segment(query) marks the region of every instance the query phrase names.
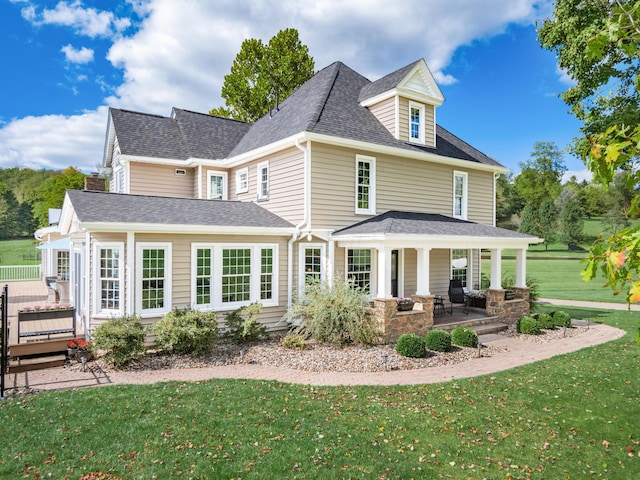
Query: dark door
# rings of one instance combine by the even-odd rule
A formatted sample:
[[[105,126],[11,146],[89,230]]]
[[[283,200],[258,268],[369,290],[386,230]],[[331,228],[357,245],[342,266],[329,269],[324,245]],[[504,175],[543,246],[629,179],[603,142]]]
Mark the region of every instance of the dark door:
[[[393,250],[391,253],[391,292],[393,297],[398,297],[398,270],[399,254],[398,250]]]

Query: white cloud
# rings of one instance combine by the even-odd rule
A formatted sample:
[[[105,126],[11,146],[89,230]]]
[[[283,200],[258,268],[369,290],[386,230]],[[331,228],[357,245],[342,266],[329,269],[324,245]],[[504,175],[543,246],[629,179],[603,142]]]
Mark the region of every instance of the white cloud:
[[[60,169],[71,165],[88,172],[94,170],[102,160],[103,144],[107,120],[107,107],[101,107],[95,111],[69,116],[58,115],[32,116],[10,121],[0,129],[0,167],[20,166],[37,169],[44,168],[53,168]]]
[[[282,28],[295,27],[317,63],[317,70],[339,59],[372,80],[420,58],[425,58],[437,80],[443,84],[451,84],[457,80],[445,71],[458,47],[502,33],[512,23],[531,24],[550,1],[522,0],[410,0],[399,2],[384,0],[280,0],[230,0],[177,2],[173,0],[126,0],[141,20],[133,30],[129,19],[117,18],[113,13],[84,7],[79,0],[60,2],[52,9],[39,10],[31,5],[22,9],[23,18],[35,25],[47,24],[71,27],[79,35],[110,38],[113,42],[107,57],[114,67],[122,70],[124,81],[119,85],[104,85],[106,105],[168,115],[172,106],[205,112],[223,103],[220,94],[223,79],[244,39],[251,37],[267,41]],[[91,170],[101,159],[106,123],[104,108],[96,106],[97,111],[75,116],[31,117],[12,121],[0,128],[0,166],[12,162],[61,168],[70,164]],[[62,49],[70,62],[88,58],[88,52],[68,46]],[[97,76],[101,82],[108,77]]]
[[[76,0],[72,2],[61,1],[52,9],[44,8],[42,12],[39,16],[36,9],[32,4],[22,9],[22,17],[36,25],[56,25],[72,27],[78,33],[92,38],[97,37],[107,37],[124,30],[131,25],[130,20],[117,18],[112,12],[106,11],[99,11],[94,8],[83,8],[81,0]]]
[[[566,70],[562,69],[559,67],[556,68],[556,74],[557,72],[559,78],[558,79],[560,82],[572,87],[577,85],[577,84],[576,80],[571,77]]]
[[[81,64],[85,64],[93,61],[94,57],[94,50],[83,47],[80,49],[76,49],[71,45],[69,44],[62,47],[61,50],[65,55],[65,60],[71,63]]]
[[[584,180],[591,182],[593,176],[592,172],[586,170],[571,170],[564,172],[561,181],[562,185],[563,184],[569,181],[574,176],[578,182],[582,182]]]

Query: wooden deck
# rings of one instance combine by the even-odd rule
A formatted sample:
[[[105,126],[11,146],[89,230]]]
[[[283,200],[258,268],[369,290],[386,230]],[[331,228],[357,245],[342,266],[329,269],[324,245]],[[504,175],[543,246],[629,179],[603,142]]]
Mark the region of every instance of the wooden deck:
[[[17,326],[18,310],[26,306],[41,306],[52,305],[52,303],[47,301],[48,292],[46,286],[43,281],[25,281],[21,282],[7,282],[9,302],[8,308],[9,322],[9,345],[18,345],[18,330]],[[51,330],[59,328],[64,328],[69,326],[69,319],[52,319],[34,322],[30,322],[28,329],[34,329],[38,328]],[[39,342],[45,340],[50,340],[71,338],[72,334],[52,334],[49,339],[47,335],[26,337],[21,339],[20,344]],[[78,322],[76,336],[85,336],[81,326]]]

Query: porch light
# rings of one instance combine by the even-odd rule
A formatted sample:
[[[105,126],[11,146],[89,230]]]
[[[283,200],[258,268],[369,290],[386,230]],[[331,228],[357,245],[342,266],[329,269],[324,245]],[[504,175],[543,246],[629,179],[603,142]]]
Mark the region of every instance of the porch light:
[[[387,354],[383,354],[382,357],[383,363],[384,361],[385,371],[387,371],[388,370],[387,365],[388,360],[388,356]]]

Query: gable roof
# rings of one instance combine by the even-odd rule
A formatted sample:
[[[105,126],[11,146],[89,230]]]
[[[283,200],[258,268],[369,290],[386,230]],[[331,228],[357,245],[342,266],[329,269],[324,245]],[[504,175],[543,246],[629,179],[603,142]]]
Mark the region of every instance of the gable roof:
[[[92,191],[67,190],[64,209],[72,208],[78,220],[83,223],[113,224],[122,226],[127,224],[144,225],[159,225],[165,228],[169,226],[194,227],[234,227],[232,228],[245,227],[268,231],[275,229],[283,229],[282,234],[291,233],[293,225],[275,214],[254,203],[246,202],[151,196]]]
[[[507,229],[490,226],[437,214],[395,211],[389,211],[383,214],[373,217],[334,232],[333,237],[337,239],[347,236],[382,235],[392,234],[405,235],[419,235],[439,237],[448,237],[453,236],[497,238],[528,240],[533,244],[541,240],[536,237]]]
[[[360,102],[376,96],[393,89],[397,87],[400,82],[410,73],[413,68],[419,64],[422,60],[419,60],[410,64],[382,77],[381,78],[366,85],[361,89],[358,100]]]

